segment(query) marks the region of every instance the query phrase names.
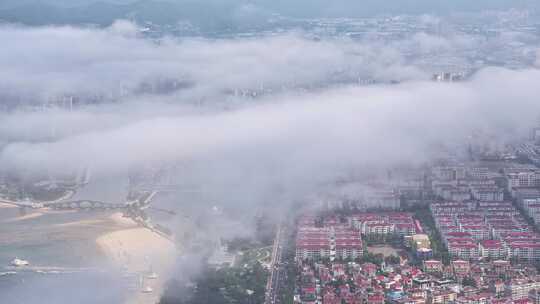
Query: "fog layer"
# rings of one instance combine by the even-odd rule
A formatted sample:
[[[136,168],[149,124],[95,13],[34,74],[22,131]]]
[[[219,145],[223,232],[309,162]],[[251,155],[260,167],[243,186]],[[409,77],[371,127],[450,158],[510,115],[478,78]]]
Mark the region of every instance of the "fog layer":
[[[513,71],[490,67],[479,72],[468,81],[460,83],[432,83],[425,69],[406,59],[397,43],[386,46],[376,42],[330,39],[319,41],[307,38],[301,33],[249,39],[219,40],[166,38],[157,42],[140,38],[135,25],[122,21],[104,30],[65,27],[35,28],[6,27],[0,28],[0,40],[14,42],[0,49],[1,66],[0,85],[5,91],[28,97],[40,106],[63,94],[118,94],[116,101],[67,108],[29,107],[4,113],[0,121],[1,140],[0,167],[37,174],[63,172],[89,166],[97,174],[110,175],[124,172],[131,167],[152,164],[191,164],[185,173],[189,178],[225,187],[250,183],[252,187],[297,187],[330,180],[348,171],[390,166],[404,162],[417,163],[429,160],[444,146],[465,143],[472,132],[486,132],[501,142],[522,133],[534,123],[539,109],[536,87],[540,72],[535,69]],[[470,37],[433,37],[427,34],[419,34],[407,43],[419,53],[470,47],[476,41]],[[131,92],[144,82],[163,78],[185,82],[181,89],[167,95],[118,93],[123,90]],[[377,80],[380,85],[358,86],[353,80],[364,77]],[[236,94],[248,89],[250,98]],[[402,84],[383,84],[398,79]],[[25,102],[24,98],[12,102]]]

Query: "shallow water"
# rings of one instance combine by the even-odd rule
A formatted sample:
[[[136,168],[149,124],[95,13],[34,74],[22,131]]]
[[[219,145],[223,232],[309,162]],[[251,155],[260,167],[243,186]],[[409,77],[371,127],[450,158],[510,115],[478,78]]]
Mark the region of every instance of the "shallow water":
[[[121,270],[112,268],[110,263],[95,244],[95,239],[103,234],[120,228],[108,218],[117,211],[73,211],[48,212],[28,210],[26,214],[43,213],[43,215],[23,220],[14,220],[22,215],[18,208],[0,208],[0,303],[22,303],[26,304],[43,303],[59,304],[68,303],[121,303],[127,298],[140,291],[137,285],[137,278],[123,276]],[[174,231],[193,219],[185,217],[195,209],[201,208],[208,209],[199,195],[180,195],[159,193],[152,202],[152,207],[175,211],[176,215],[150,209],[146,211],[153,222],[169,228]],[[9,267],[10,261],[16,257],[27,260],[32,264],[27,269]],[[74,197],[80,199],[90,199],[83,190]],[[105,193],[101,199],[113,199],[113,195]],[[47,267],[60,267],[58,271],[50,271]],[[5,274],[14,270],[16,274]],[[95,192],[89,188],[87,193]],[[82,221],[85,225],[75,224]],[[118,199],[123,195],[117,194]],[[68,272],[63,268],[69,268]]]
[[[97,212],[74,212],[46,213],[41,216],[24,220],[13,221],[21,215],[17,208],[1,208],[0,213],[0,303],[21,304],[45,303],[120,303],[128,292],[125,287],[126,282],[120,278],[118,273],[109,267],[107,262],[96,247],[94,239],[100,234],[114,228],[104,220],[103,225],[89,226],[72,226],[67,228],[58,225],[85,220],[97,220],[107,218],[111,213]],[[14,268],[9,266],[10,261],[16,257],[27,260],[32,264],[28,267]],[[92,270],[82,269],[92,266]],[[48,267],[53,267],[52,272]],[[29,210],[27,214],[34,212]]]

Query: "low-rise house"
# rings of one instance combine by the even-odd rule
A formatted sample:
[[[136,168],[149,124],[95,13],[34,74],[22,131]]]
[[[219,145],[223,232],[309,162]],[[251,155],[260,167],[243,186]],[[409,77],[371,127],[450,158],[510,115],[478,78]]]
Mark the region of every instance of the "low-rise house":
[[[470,264],[468,261],[462,260],[455,260],[451,262],[452,270],[455,276],[467,276],[469,273],[471,269]]]
[[[507,283],[505,287],[506,295],[513,300],[527,299],[529,296],[529,292],[536,289],[540,289],[540,281],[533,279],[516,279]]]
[[[499,240],[484,240],[479,243],[480,255],[485,258],[498,259],[505,258],[506,256],[506,251],[504,247],[502,242]]]
[[[431,273],[435,272],[442,273],[443,271],[443,264],[441,261],[437,260],[427,260],[423,262],[424,266],[424,271],[427,273]]]

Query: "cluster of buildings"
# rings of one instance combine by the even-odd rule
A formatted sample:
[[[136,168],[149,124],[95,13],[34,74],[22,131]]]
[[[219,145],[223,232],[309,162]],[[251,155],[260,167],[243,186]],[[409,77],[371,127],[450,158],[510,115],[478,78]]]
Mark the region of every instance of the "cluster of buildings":
[[[450,303],[537,303],[538,299],[538,291],[540,287],[540,276],[537,275],[536,269],[526,265],[512,265],[508,260],[496,260],[489,262],[472,263],[465,260],[453,260],[450,265],[446,266],[440,261],[434,260],[428,260],[423,263],[425,274],[438,277],[451,278],[446,285],[450,289],[455,291],[454,300]],[[430,283],[429,286],[436,286],[436,283]],[[461,283],[461,285],[456,285],[456,283]]]
[[[540,259],[540,237],[532,228],[511,202],[501,201],[488,202],[482,201],[469,201],[467,202],[439,202],[431,204],[430,208],[436,227],[440,234],[442,240],[452,257],[463,259],[477,259],[481,258],[502,259],[511,259],[533,261]]]
[[[538,299],[538,290],[540,287],[540,276],[537,275],[536,269],[525,265],[511,265],[510,261],[502,260],[498,260],[487,262],[472,263],[465,260],[455,260],[446,266],[441,261],[435,260],[428,260],[423,263],[423,269],[428,279],[425,280],[425,287],[430,288],[440,286],[442,281],[444,293],[447,297],[431,303],[537,303]],[[445,278],[442,280],[432,280],[439,277]]]
[[[394,273],[388,277],[380,274],[380,267],[371,263],[357,263],[353,262],[345,263],[309,263],[301,262],[297,265],[299,274],[297,282],[297,292],[295,296],[295,303],[312,303],[337,304],[348,303],[355,304],[366,303],[383,304],[386,300],[386,291],[403,289],[402,279],[405,279],[410,284],[413,273],[404,278],[401,274]]]
[[[465,260],[454,260],[448,266],[437,260],[425,260],[421,266],[411,265],[405,257],[399,263],[391,264],[383,263],[379,265],[368,262],[316,261],[297,261],[297,277],[294,303],[311,304],[369,304],[376,303],[417,304],[449,303],[464,304],[534,304],[539,302],[540,278],[535,269],[522,265],[512,265],[507,261],[502,260],[478,263],[471,263]]]
[[[540,170],[534,165],[516,163],[512,157],[481,161],[487,167],[479,167],[462,164],[441,165],[408,175],[404,180],[396,179],[394,174],[388,174],[388,180],[379,189],[389,186],[389,190],[368,197],[364,191],[357,201],[350,196],[338,198],[335,204],[325,206],[327,211],[335,208],[348,211],[337,216],[332,211],[329,216],[304,216],[299,219],[296,246],[297,277],[295,303],[339,304],[376,303],[417,304],[445,303],[482,304],[540,304],[540,277],[538,267],[540,263],[540,209]],[[371,260],[370,248],[366,244],[390,241],[406,250],[400,252],[398,262],[394,259]],[[416,208],[427,208],[413,217],[412,213],[397,210],[413,210]],[[365,204],[366,208],[341,203],[355,201]],[[424,212],[431,215],[432,220],[418,215]],[[432,245],[437,245],[436,255],[431,252]],[[426,225],[425,231],[418,219]],[[343,248],[346,243],[351,248]],[[444,251],[448,251],[448,260]]]
[[[463,72],[440,72],[442,73],[437,73],[432,75],[432,80],[438,82],[454,82],[461,81],[465,80],[466,76]]]
[[[531,223],[537,225],[540,218],[540,170],[533,165],[521,164],[507,162],[498,169],[460,165],[435,166],[431,170],[430,189],[437,200],[429,205],[437,229],[451,256],[456,258],[467,259],[476,259],[481,258],[522,260],[533,262],[540,260],[540,248],[539,235]]]
[[[420,223],[414,220],[411,213],[403,212],[381,212],[377,213],[373,212],[366,212],[364,213],[358,213],[348,216],[348,220],[350,227],[361,232],[362,235],[369,236],[379,236],[383,235],[396,234],[403,237],[413,235],[421,231]]]
[[[296,260],[318,260],[327,259],[332,260],[336,259],[343,260],[353,260],[363,256],[363,243],[361,237],[360,232],[351,228],[348,224],[339,222],[336,218],[320,223],[316,223],[319,219],[315,216],[304,216],[299,220],[296,243]]]
[[[386,185],[381,185],[377,184],[373,185],[359,185],[354,183],[342,185],[338,192],[339,193],[325,194],[323,198],[317,197],[320,207],[324,209],[338,209],[348,207],[360,211],[366,212],[370,210],[379,210],[396,211],[401,208],[401,193],[395,189]]]
[[[402,212],[359,212],[343,217],[332,216],[326,217],[320,217],[313,215],[305,215],[300,217],[297,228],[296,249],[296,260],[316,260],[328,258],[332,259],[353,260],[363,256],[363,243],[362,238],[384,240],[389,237],[402,238],[410,238],[414,236],[416,241],[422,239],[422,250],[429,249],[429,239],[426,246],[425,240],[420,223],[412,218],[412,213]]]
[[[452,201],[466,201],[470,200],[485,201],[504,201],[504,189],[498,182],[500,175],[499,173],[491,172],[486,168],[470,168],[463,166],[449,166],[447,167],[436,167],[432,169],[433,179],[431,185],[434,194],[442,199]]]
[[[540,237],[514,204],[508,201],[487,201],[470,199],[463,201],[442,201],[432,202],[429,208],[437,229],[452,258],[449,265],[429,255],[419,256],[411,253],[426,249],[430,250],[431,240],[411,213],[390,211],[372,212],[360,212],[352,211],[348,214],[320,216],[308,215],[299,218],[296,244],[296,262],[297,272],[294,302],[301,304],[358,304],[381,303],[412,304],[452,303],[467,304],[531,304],[540,303],[540,276],[531,262],[539,260]],[[370,239],[390,235],[403,239],[402,247],[410,249],[409,253],[400,252],[398,261],[385,259],[379,264],[367,260],[364,244]]]
[[[507,189],[511,196],[516,202],[519,207],[523,210],[524,214],[530,218],[538,228],[540,225],[540,169],[533,166],[522,166],[524,167],[505,169],[504,171],[507,182]]]
[[[540,226],[540,198],[536,198],[534,199],[526,199],[521,202],[521,206],[526,214],[528,216],[532,219],[535,224],[535,225]]]

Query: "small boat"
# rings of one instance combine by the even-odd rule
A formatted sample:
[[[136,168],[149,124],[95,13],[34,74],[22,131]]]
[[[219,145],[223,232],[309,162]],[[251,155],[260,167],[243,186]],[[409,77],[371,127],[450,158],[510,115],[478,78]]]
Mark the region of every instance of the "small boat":
[[[158,278],[158,274],[157,273],[153,271],[153,267],[151,266],[150,265],[150,269],[146,277],[148,279],[156,279]]]
[[[143,293],[152,293],[153,291],[153,289],[149,286],[144,287],[141,291]]]
[[[16,258],[10,262],[11,266],[20,267],[24,266],[28,266],[29,264],[30,263],[26,260]]]
[[[150,286],[146,285],[145,287],[144,278],[141,274],[139,284],[141,289],[140,289],[142,293],[152,293],[153,291],[153,290]]]

